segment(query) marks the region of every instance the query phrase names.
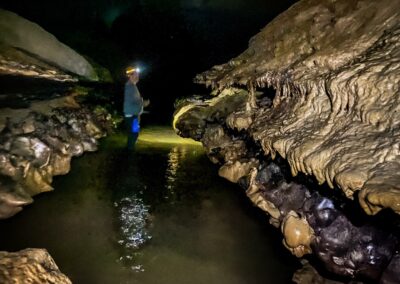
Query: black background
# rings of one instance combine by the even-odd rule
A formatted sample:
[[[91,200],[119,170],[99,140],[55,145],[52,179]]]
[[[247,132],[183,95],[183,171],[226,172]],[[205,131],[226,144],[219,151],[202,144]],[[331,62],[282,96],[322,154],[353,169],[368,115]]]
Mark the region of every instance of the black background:
[[[205,89],[192,83],[194,76],[216,64],[221,64],[238,55],[247,48],[249,39],[275,17],[293,4],[296,0],[213,0],[85,0],[75,1],[25,0],[1,1],[1,7],[12,11],[40,25],[59,39],[82,54],[90,57],[111,71],[116,83],[113,88],[115,93],[121,93],[124,80],[124,68],[132,62],[139,63],[144,69],[139,85],[142,95],[151,100],[150,114],[146,120],[158,123],[170,123],[172,118],[173,104],[176,98],[189,96],[195,93],[207,93]]]

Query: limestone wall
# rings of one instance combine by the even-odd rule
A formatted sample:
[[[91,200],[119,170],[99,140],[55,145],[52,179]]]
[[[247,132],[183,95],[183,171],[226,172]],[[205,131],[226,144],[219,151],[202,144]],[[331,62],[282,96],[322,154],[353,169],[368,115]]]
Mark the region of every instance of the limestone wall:
[[[196,81],[221,89],[233,84],[252,85],[259,87],[271,86],[277,91],[272,108],[267,111],[255,111],[253,123],[248,129],[255,141],[261,143],[265,153],[274,157],[278,154],[288,160],[294,176],[299,172],[314,176],[321,183],[340,187],[349,198],[353,198],[356,191],[361,205],[367,214],[375,214],[383,208],[390,208],[400,214],[400,159],[399,144],[400,100],[400,2],[388,0],[368,0],[364,1],[350,0],[332,1],[304,0],[297,3],[284,13],[279,16],[251,40],[248,50],[228,63],[214,68],[198,76]]]
[[[248,49],[239,56],[196,77],[197,82],[213,87],[214,101],[219,101],[220,111],[209,99],[190,101],[177,109],[174,123],[179,134],[191,137],[202,142],[211,161],[221,165],[219,175],[243,187],[249,199],[269,216],[270,223],[280,229],[284,237],[283,243],[297,258],[311,253],[316,255],[326,269],[336,274],[355,279],[384,283],[398,283],[399,258],[400,170],[399,134],[400,116],[400,2],[387,0],[302,0],[280,15],[251,40]],[[247,90],[247,98],[235,107],[226,100],[225,93],[233,86]],[[269,104],[269,91],[272,87],[276,93]],[[218,119],[210,117],[210,113],[221,113]]]

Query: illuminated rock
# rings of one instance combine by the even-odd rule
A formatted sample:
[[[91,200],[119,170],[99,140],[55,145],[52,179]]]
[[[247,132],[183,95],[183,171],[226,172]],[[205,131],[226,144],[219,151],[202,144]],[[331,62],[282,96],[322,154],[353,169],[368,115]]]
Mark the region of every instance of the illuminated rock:
[[[254,159],[252,159],[248,161],[237,161],[224,164],[219,170],[218,174],[221,176],[234,183],[238,182],[240,178],[247,176],[250,172],[251,169],[257,166],[258,166],[259,162]]]
[[[112,123],[105,117],[106,113],[94,113],[89,109],[79,106],[73,96],[58,98],[52,100],[35,102],[27,109],[1,109],[0,122],[1,129],[0,134],[0,219],[8,218],[21,211],[22,207],[33,202],[31,196],[53,190],[52,184],[53,176],[67,174],[70,170],[71,157],[82,155],[85,151],[97,151],[97,139],[106,135],[107,124]]]
[[[399,250],[398,215],[400,211],[400,154],[398,150],[400,94],[400,1],[357,0],[301,0],[275,19],[250,41],[249,48],[239,56],[196,77],[197,82],[212,87],[215,95],[234,86],[242,86],[247,92],[242,104],[218,122],[208,123],[208,100],[197,98],[196,105],[204,104],[202,108],[192,108],[189,100],[185,109],[178,108],[175,123],[178,131],[202,142],[211,160],[224,168],[253,158],[259,160],[259,165],[250,169],[248,174],[237,181],[254,204],[270,215],[270,223],[283,230],[285,246],[298,257],[312,252],[328,271],[350,278],[397,283],[399,279],[394,272],[398,266],[397,255]],[[191,135],[191,124],[184,121],[196,115],[198,136]],[[265,103],[272,88],[276,93],[271,104]],[[223,96],[218,99],[230,105]],[[266,91],[261,96],[257,91]],[[225,174],[231,180],[233,175]]]
[[[65,82],[74,82],[78,81],[78,79],[57,67],[51,65],[47,63],[40,59],[36,58],[28,52],[13,47],[0,42],[0,75],[13,75],[47,79],[56,81]]]
[[[45,249],[26,249],[21,251],[12,253],[6,252],[0,252],[0,283],[36,283],[51,284],[55,283],[60,284],[71,284],[71,282],[66,275],[62,274],[54,261]]]
[[[314,232],[304,217],[302,219],[295,211],[290,211],[286,216],[282,223],[282,227],[281,229],[284,236],[285,237],[283,243],[292,253],[298,257],[301,257],[312,252],[311,247],[311,242],[314,236]]]
[[[180,105],[174,115],[173,127],[182,137],[190,137],[198,140],[202,138],[205,126],[209,123],[219,123],[225,120],[227,116],[238,108],[241,108],[245,106],[248,92],[244,90],[233,88],[227,88],[220,92],[214,93],[212,98],[205,100],[201,98],[196,99],[192,99],[182,105]]]
[[[69,47],[59,41],[51,34],[38,25],[23,18],[12,12],[0,9],[0,42],[11,47],[19,49],[24,51],[51,65],[58,67],[61,69],[80,76],[90,80],[96,80],[98,79],[95,71],[87,60]],[[34,75],[35,70],[31,68],[32,75]],[[7,61],[7,56],[3,60]],[[28,73],[24,75],[30,75]]]
[[[288,161],[294,175],[300,172],[315,176],[320,183],[326,182],[332,187],[337,184],[349,198],[358,190],[361,205],[368,214],[375,214],[384,207],[400,212],[399,169],[399,152],[397,148],[398,124],[400,120],[398,99],[400,71],[399,61],[400,17],[400,5],[398,1],[356,1],[322,1],[310,0],[298,2],[265,27],[259,34],[252,39],[248,50],[228,63],[217,67],[197,77],[197,81],[221,89],[236,84],[274,87],[276,91],[273,107],[267,110],[259,110],[248,130],[254,140],[260,143],[265,153],[274,156],[278,153]]]

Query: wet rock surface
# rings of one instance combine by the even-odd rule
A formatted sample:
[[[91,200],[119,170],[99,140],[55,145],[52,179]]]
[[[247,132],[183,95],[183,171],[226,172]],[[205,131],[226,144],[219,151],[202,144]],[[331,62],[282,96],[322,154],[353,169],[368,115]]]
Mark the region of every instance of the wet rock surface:
[[[48,101],[33,102],[29,109],[1,109],[2,113],[0,121],[2,125],[0,135],[0,219],[8,218],[19,212],[23,206],[32,203],[32,196],[45,192],[53,190],[51,185],[53,176],[67,174],[70,169],[71,158],[82,155],[83,153],[97,150],[97,140],[104,136],[109,128],[109,118],[106,112],[95,113],[89,108],[81,107],[76,103],[73,96],[67,96]]]
[[[375,214],[386,207],[400,213],[399,169],[397,145],[399,114],[398,116],[399,68],[400,5],[398,1],[355,0],[347,1],[325,1],[310,0],[300,1],[275,19],[251,40],[248,50],[228,63],[218,66],[198,76],[197,81],[221,90],[234,84],[263,88],[269,86],[276,90],[272,108],[259,107],[247,131],[262,147],[265,153],[274,156],[278,154],[288,160],[293,176],[300,172],[315,176],[319,183],[326,183],[332,187],[337,186],[350,198],[354,198],[355,192],[361,192],[357,196],[361,205],[367,214]]]
[[[66,275],[62,274],[54,261],[47,251],[42,249],[27,249],[14,253],[4,252],[0,252],[0,283],[15,283],[60,284],[71,284],[71,282]]]
[[[201,130],[203,134],[200,139],[211,161],[220,165],[219,175],[241,186],[251,201],[270,216],[270,223],[281,230],[283,235],[283,245],[297,257],[301,257],[311,254],[315,255],[323,264],[326,270],[332,273],[349,278],[376,282],[380,279],[384,270],[389,269],[385,274],[388,279],[395,277],[390,271],[397,268],[396,256],[399,248],[398,219],[397,215],[389,212],[389,218],[369,217],[353,202],[347,200],[345,196],[340,195],[340,189],[331,190],[326,188],[320,193],[318,184],[311,179],[304,180],[292,177],[289,166],[280,158],[275,162],[266,157],[261,146],[256,144],[249,135],[230,128],[227,123],[218,124],[204,120],[205,129]],[[179,125],[193,125],[189,123]]]
[[[398,107],[397,96],[400,76],[398,44],[400,22],[398,1],[319,1],[309,0],[298,2],[268,25],[250,41],[249,49],[238,57],[197,76],[196,81],[213,87],[215,99],[228,110],[230,104],[222,94],[233,85],[247,86],[247,98],[232,111],[222,112],[218,120],[208,118],[209,113],[218,111],[206,100],[188,101],[184,107],[178,107],[174,124],[179,134],[202,142],[211,161],[222,166],[218,174],[242,186],[251,201],[270,216],[270,223],[282,231],[284,244],[297,258],[313,254],[327,271],[351,279],[369,282],[400,283],[399,275],[393,272],[398,268],[399,234],[399,202],[400,198],[397,141]],[[274,88],[276,95],[272,98],[267,93],[259,95],[256,91],[266,91],[266,87]],[[318,186],[325,183],[330,187]],[[248,168],[249,160],[254,162]]]
[[[302,259],[302,263],[303,267],[295,272],[293,276],[292,281],[297,284],[311,284],[309,283],[318,284],[345,284],[343,283],[350,284],[359,284],[362,282],[348,281],[338,281],[329,279],[324,277],[320,275],[316,269],[307,261]]]

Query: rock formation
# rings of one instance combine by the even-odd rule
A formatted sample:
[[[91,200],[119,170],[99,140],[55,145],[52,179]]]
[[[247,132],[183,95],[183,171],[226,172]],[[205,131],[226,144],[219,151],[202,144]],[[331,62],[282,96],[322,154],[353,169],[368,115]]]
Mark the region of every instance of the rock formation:
[[[27,77],[49,79],[38,81],[38,85],[43,86],[44,90],[39,92],[26,89],[23,94],[4,91],[1,95],[0,118],[0,220],[8,218],[21,211],[24,206],[33,202],[33,196],[53,189],[51,185],[53,176],[67,174],[70,169],[71,158],[82,155],[85,151],[97,151],[97,140],[105,135],[112,125],[111,116],[103,108],[79,104],[75,98],[78,94],[74,91],[66,91],[70,85],[55,83],[51,85],[48,80],[63,82],[76,82],[81,79],[98,80],[97,72],[86,59],[62,43],[39,26],[13,13],[0,9],[0,75],[12,75]],[[61,273],[47,251],[39,249],[27,249],[16,253],[0,252],[0,283],[72,283],[69,279]],[[96,65],[103,75],[100,80],[111,79],[107,70]],[[20,80],[23,84],[29,81]]]
[[[399,269],[399,252],[398,216],[390,211],[400,214],[400,156],[398,141],[400,116],[398,99],[400,78],[400,2],[387,0],[302,0],[277,17],[250,41],[249,48],[239,56],[196,77],[196,82],[213,87],[212,98],[195,98],[179,105],[175,115],[174,126],[179,134],[202,142],[212,162],[221,164],[220,175],[242,186],[253,203],[270,215],[270,224],[280,228],[284,236],[283,243],[297,258],[313,252],[329,271],[346,277],[393,283],[400,283],[400,277],[393,272]],[[320,189],[325,182],[331,189]],[[268,95],[272,87],[275,93],[273,97]]]
[[[44,192],[52,190],[51,184],[53,176],[67,174],[70,169],[70,162],[72,157],[81,155],[84,151],[95,151],[97,147],[97,140],[105,135],[110,119],[106,111],[95,112],[79,105],[72,95],[45,101],[33,102],[30,108],[18,109],[2,108],[0,111],[0,219],[8,218],[19,212],[23,206],[32,202],[32,196]]]
[[[97,80],[98,78],[94,69],[90,63],[83,57],[67,46],[59,41],[51,34],[46,31],[38,25],[23,18],[12,12],[0,9],[0,73],[34,76],[38,77],[53,78],[64,81],[73,79],[66,72],[74,75],[78,75],[89,80]]]
[[[21,251],[13,253],[4,252],[0,252],[0,283],[20,283],[55,284],[71,284],[72,282],[63,274],[62,274],[54,261],[45,249],[26,249]]]
[[[48,79],[56,81],[65,82],[74,82],[78,81],[78,79],[53,66],[52,66],[33,56],[22,50],[0,43],[0,75],[10,75],[23,76]]]

